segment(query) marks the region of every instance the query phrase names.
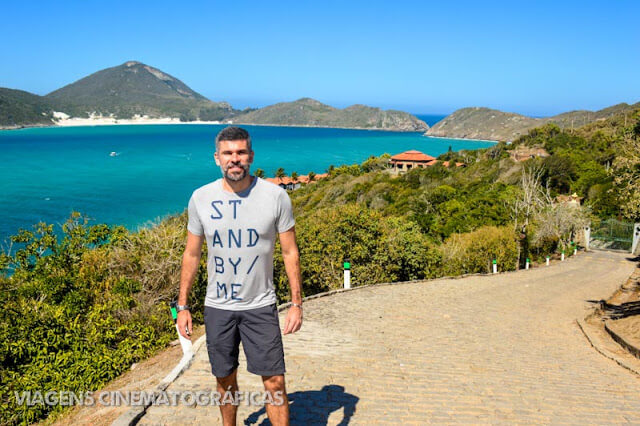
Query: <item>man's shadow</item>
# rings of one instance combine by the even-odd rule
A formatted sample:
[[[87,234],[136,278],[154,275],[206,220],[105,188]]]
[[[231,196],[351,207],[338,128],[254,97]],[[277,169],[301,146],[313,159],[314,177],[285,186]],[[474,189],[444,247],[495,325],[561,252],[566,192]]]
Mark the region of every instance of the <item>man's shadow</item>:
[[[344,392],[345,388],[339,385],[325,385],[320,391],[304,391],[288,394],[290,411],[290,421],[292,425],[300,424],[301,425],[327,425],[330,414],[344,407],[343,414],[343,419],[337,424],[342,425],[348,425],[351,418],[355,412],[357,402],[360,400],[354,395]],[[245,421],[245,425],[252,425],[257,423],[262,416],[266,416],[266,411],[263,406],[261,409],[251,414]],[[260,424],[265,425],[271,424],[266,417]]]

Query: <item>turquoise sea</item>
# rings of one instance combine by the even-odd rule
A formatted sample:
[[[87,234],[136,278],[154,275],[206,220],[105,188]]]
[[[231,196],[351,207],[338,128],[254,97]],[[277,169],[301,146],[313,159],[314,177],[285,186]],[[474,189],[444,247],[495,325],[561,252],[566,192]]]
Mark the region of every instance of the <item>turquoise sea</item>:
[[[214,138],[223,125],[186,125],[137,125],[43,128],[0,131],[0,202],[3,207],[0,213],[0,242],[4,242],[20,228],[29,228],[37,222],[62,223],[74,209],[86,214],[97,223],[122,224],[132,229],[158,218],[184,211],[192,190],[222,176],[213,160]],[[288,175],[294,171],[304,175],[310,171],[322,173],[331,165],[360,163],[372,155],[393,154],[414,148],[434,156],[447,151],[450,145],[455,150],[487,147],[493,143],[430,138],[418,133],[408,133],[335,129],[256,126],[245,126],[252,134],[255,159],[252,169],[263,168],[270,177],[281,166]]]

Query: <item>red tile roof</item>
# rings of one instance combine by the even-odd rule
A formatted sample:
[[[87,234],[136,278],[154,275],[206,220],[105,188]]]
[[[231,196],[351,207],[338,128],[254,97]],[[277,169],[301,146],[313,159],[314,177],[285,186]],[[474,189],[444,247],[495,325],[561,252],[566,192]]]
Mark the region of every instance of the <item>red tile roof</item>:
[[[416,150],[412,150],[397,154],[391,157],[391,161],[401,161],[422,162],[429,162],[435,160],[435,158]]]
[[[283,184],[285,185],[297,183],[309,183],[309,179],[308,175],[300,175],[295,182],[291,177],[287,176],[280,178],[264,178],[268,181],[277,185]],[[315,174],[313,183],[314,182],[321,179],[325,178],[329,175],[325,173],[323,174]]]

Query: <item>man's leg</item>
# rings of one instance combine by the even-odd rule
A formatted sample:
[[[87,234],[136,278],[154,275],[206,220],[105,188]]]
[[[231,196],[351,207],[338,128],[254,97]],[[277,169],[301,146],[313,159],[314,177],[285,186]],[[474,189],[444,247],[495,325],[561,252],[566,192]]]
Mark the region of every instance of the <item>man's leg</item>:
[[[220,410],[224,426],[236,426],[236,418],[238,406],[230,403],[225,404],[221,402],[225,400],[225,392],[230,392],[234,399],[238,389],[237,378],[237,368],[231,374],[225,377],[217,377],[217,390],[221,396],[220,402],[221,400]]]
[[[236,379],[237,373],[240,337],[235,316],[235,312],[222,310],[205,306],[204,316],[207,345],[208,352],[213,374],[216,378],[218,391],[221,397],[220,402],[224,401],[225,392],[229,390],[234,398],[238,388]],[[235,425],[236,419],[237,406],[228,404],[220,407],[224,425]]]
[[[289,405],[286,392],[284,375],[274,375],[272,376],[262,376],[265,391],[270,394],[269,401],[273,401],[275,403],[266,403],[265,408],[270,422],[275,426],[289,426]]]

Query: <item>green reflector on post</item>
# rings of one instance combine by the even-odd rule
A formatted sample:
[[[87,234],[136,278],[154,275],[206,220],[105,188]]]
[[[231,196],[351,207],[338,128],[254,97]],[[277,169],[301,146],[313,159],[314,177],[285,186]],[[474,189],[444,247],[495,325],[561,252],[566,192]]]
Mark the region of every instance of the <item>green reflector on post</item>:
[[[530,262],[530,259],[528,258],[526,258],[526,262]]]
[[[492,263],[495,264],[497,264],[497,260],[495,259],[493,259]]]
[[[344,262],[343,265],[344,269],[350,269],[350,262]]]
[[[177,311],[175,307],[171,307],[171,309],[170,307],[171,313],[173,320],[176,320],[177,318]]]

